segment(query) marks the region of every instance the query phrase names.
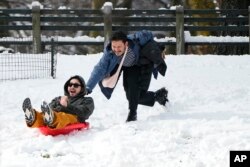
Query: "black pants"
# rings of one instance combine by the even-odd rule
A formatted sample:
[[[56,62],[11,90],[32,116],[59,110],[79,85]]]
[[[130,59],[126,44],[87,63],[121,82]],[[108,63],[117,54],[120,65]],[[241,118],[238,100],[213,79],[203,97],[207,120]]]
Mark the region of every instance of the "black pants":
[[[128,101],[129,105],[129,108],[130,112],[135,112],[135,115],[138,105],[139,104],[140,104],[148,106],[153,106],[155,102],[155,93],[151,91],[148,91],[151,79],[153,67],[153,64],[149,64],[141,66],[123,67],[123,83],[124,89],[126,93],[126,97]]]

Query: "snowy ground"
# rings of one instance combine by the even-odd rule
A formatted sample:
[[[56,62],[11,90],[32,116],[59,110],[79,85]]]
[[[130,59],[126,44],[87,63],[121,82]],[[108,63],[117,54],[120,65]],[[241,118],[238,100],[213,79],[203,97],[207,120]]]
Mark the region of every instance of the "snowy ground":
[[[168,68],[166,77],[159,77],[157,81],[153,79],[149,90],[155,90],[164,86],[168,89],[170,102],[168,110],[157,104],[152,108],[140,106],[138,110],[138,122],[125,123],[128,111],[121,80],[120,80],[111,100],[106,100],[97,86],[91,95],[95,101],[96,108],[90,119],[91,128],[87,131],[74,132],[69,135],[53,137],[41,135],[37,129],[28,129],[25,124],[23,112],[21,108],[22,102],[25,97],[30,97],[34,107],[39,109],[41,101],[45,99],[49,101],[55,96],[62,95],[64,82],[72,75],[79,74],[87,80],[94,65],[100,58],[100,54],[85,56],[70,56],[58,55],[57,79],[44,79],[9,81],[0,83],[0,145],[1,167],[26,166],[46,167],[58,166],[62,167],[66,166],[79,167],[85,166],[94,167],[153,167],[225,167],[229,166],[229,150],[250,150],[250,62],[250,56],[195,56],[191,55],[173,56],[167,56],[166,61]]]

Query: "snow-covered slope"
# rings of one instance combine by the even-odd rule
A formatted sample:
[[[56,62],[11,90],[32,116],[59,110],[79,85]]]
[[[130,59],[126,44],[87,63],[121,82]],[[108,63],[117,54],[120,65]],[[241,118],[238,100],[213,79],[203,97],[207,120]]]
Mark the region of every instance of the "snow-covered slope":
[[[105,99],[97,85],[91,95],[95,101],[95,111],[89,120],[91,127],[88,131],[74,132],[69,135],[53,137],[41,135],[37,129],[30,129],[26,127],[23,112],[21,108],[22,102],[25,97],[30,97],[34,107],[39,109],[41,101],[45,99],[49,101],[54,97],[63,94],[63,84],[71,75],[80,74],[87,80],[93,67],[97,63],[101,55],[71,56],[58,55],[57,79],[43,79],[0,82],[0,158],[0,167],[21,166],[35,166],[39,167],[60,166],[119,167],[163,167],[167,166],[172,167],[216,167],[229,166],[229,150],[250,150],[250,62],[250,56],[215,56],[211,55],[203,56],[186,55],[176,56],[167,56],[166,61],[168,69],[165,77],[159,76],[158,80],[152,80],[150,90],[156,90],[164,86],[169,90],[170,103],[167,109],[157,104],[153,107],[138,106],[138,122],[125,123],[128,111],[127,103],[122,85],[122,79],[118,84],[110,101]]]

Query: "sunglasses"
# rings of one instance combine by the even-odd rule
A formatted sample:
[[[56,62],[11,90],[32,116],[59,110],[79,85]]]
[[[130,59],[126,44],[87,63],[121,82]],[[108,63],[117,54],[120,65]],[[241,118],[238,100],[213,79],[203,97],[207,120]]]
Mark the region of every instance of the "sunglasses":
[[[69,82],[68,87],[72,87],[73,86],[75,88],[77,88],[81,86],[80,84],[74,83],[70,83]]]

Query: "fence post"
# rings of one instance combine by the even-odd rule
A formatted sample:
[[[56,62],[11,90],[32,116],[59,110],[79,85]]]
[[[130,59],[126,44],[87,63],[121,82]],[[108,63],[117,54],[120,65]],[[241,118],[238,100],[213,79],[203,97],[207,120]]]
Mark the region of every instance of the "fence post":
[[[248,23],[249,27],[249,55],[250,53],[250,5],[248,8],[248,17],[249,25]]]
[[[40,19],[40,6],[32,6],[32,27],[33,43],[33,52],[34,54],[41,53],[41,36]]]
[[[184,43],[185,43],[184,32],[184,10],[183,6],[177,6],[176,9],[176,53],[177,55],[181,54],[185,54]]]
[[[112,7],[113,9],[112,2],[110,6],[110,3],[105,3],[102,10],[104,14],[104,47],[106,46],[109,41],[110,38],[112,33]]]
[[[55,75],[55,67],[54,62],[55,64],[55,53],[54,55],[55,49],[54,50],[55,47],[54,38],[51,38],[51,76],[54,80],[56,78]]]

